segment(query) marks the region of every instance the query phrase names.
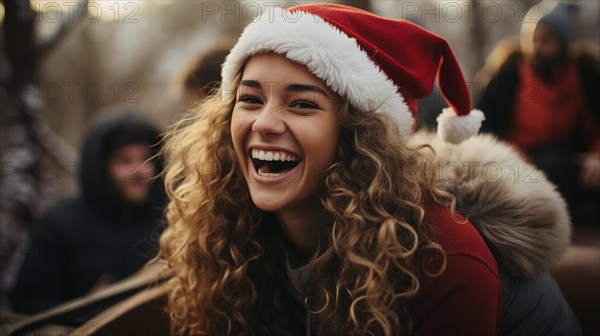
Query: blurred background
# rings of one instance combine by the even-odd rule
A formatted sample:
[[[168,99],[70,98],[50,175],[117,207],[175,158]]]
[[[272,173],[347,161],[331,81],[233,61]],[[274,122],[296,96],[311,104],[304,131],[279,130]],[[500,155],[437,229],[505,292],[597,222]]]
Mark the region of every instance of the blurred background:
[[[11,310],[8,295],[13,288],[29,244],[31,233],[45,212],[61,201],[78,193],[78,163],[85,136],[91,127],[125,109],[134,111],[160,129],[172,124],[182,112],[204,95],[205,85],[218,79],[218,67],[226,50],[231,47],[244,26],[271,6],[289,6],[293,3],[273,1],[18,1],[1,0],[0,9],[2,51],[0,55],[1,154],[2,170],[0,193],[0,309]],[[387,17],[407,19],[447,39],[455,53],[476,101],[489,78],[483,70],[489,54],[503,41],[530,40],[537,21],[557,5],[557,1],[508,0],[504,1],[472,0],[451,1],[447,0],[384,1],[340,1]],[[585,42],[596,56],[600,37],[600,0],[570,1],[580,6],[575,20],[576,40]],[[592,202],[582,209],[581,222],[576,223],[575,243],[600,251],[598,206]],[[440,111],[431,107],[444,102],[435,91],[421,123],[427,126]]]

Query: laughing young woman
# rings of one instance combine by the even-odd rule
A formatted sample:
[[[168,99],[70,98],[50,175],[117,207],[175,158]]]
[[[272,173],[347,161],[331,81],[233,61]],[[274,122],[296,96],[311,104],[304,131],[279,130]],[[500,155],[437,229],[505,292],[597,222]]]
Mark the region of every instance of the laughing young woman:
[[[498,264],[477,228],[455,211],[454,187],[440,181],[432,167],[431,149],[407,144],[414,121],[416,99],[429,93],[439,68],[440,86],[451,107],[441,115],[440,136],[456,144],[476,133],[484,115],[472,110],[464,79],[446,41],[410,23],[386,19],[349,7],[334,5],[305,5],[266,13],[247,28],[223,64],[223,87],[172,129],[164,148],[167,159],[166,186],[171,200],[167,212],[169,225],[161,240],[161,253],[175,271],[168,305],[175,333],[282,335],[355,335],[442,334],[455,333],[489,335],[499,331],[501,285]],[[552,237],[548,259],[556,260],[569,237],[562,202],[550,186],[544,188],[565,228],[546,227],[567,237]],[[480,230],[496,246],[513,248],[493,231],[494,223]],[[522,269],[533,274],[544,268],[537,254],[526,258],[530,264]],[[488,148],[473,154],[485,160]],[[514,153],[502,146],[502,154],[515,158]],[[517,259],[499,252],[509,263]],[[496,145],[488,137],[485,144]],[[498,230],[510,234],[510,229]]]

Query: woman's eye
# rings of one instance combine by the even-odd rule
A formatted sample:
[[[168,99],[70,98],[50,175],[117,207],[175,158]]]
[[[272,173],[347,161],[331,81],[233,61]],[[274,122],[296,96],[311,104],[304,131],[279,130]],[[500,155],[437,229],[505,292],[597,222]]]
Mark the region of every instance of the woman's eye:
[[[251,104],[262,104],[262,102],[258,97],[252,96],[240,96],[242,97],[238,98],[238,102],[241,102]]]
[[[307,101],[295,101],[289,106],[293,108],[306,109],[316,109],[319,107],[315,104]]]

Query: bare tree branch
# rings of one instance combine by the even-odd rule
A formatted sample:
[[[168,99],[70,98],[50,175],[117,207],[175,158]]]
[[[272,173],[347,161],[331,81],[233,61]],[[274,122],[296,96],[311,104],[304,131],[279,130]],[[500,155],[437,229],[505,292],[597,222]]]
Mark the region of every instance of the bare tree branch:
[[[87,8],[89,0],[82,0],[75,9],[73,19],[69,19],[64,21],[58,31],[46,41],[38,47],[38,51],[39,59],[41,59],[45,56],[61,43],[61,42],[73,27],[80,21],[83,14]]]

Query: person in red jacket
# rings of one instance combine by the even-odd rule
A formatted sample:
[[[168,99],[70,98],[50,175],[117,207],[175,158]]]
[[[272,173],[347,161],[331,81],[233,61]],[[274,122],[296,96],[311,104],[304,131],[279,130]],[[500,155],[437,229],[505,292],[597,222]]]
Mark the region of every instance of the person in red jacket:
[[[439,75],[441,88],[451,107],[440,116],[440,138],[458,144],[476,133],[484,114],[471,110],[469,94],[460,69],[446,41],[408,22],[388,19],[343,5],[302,5],[285,10],[271,9],[248,26],[222,65],[222,88],[173,127],[164,146],[166,161],[165,183],[170,199],[166,214],[169,226],[161,238],[161,256],[167,259],[174,272],[168,308],[176,334],[339,335],[460,334],[493,335],[500,329],[502,287],[498,263],[475,226],[456,212],[456,198],[429,173],[432,160],[426,147],[409,145],[418,99],[431,92],[434,79]],[[563,202],[556,196],[557,219],[568,228]],[[550,224],[536,223],[541,229]],[[565,248],[562,236],[558,245]]]
[[[576,47],[575,41],[578,6],[573,3],[558,3],[555,8],[537,22],[531,40],[509,53],[484,89],[477,106],[486,112],[487,119],[481,130],[491,133],[511,143],[518,148],[541,170],[545,172],[567,200],[576,223],[588,220],[596,226],[598,214],[594,214],[595,219],[588,219],[579,211],[580,204],[588,198],[593,203],[600,198],[600,98],[597,93],[600,88],[600,63],[597,55]]]

